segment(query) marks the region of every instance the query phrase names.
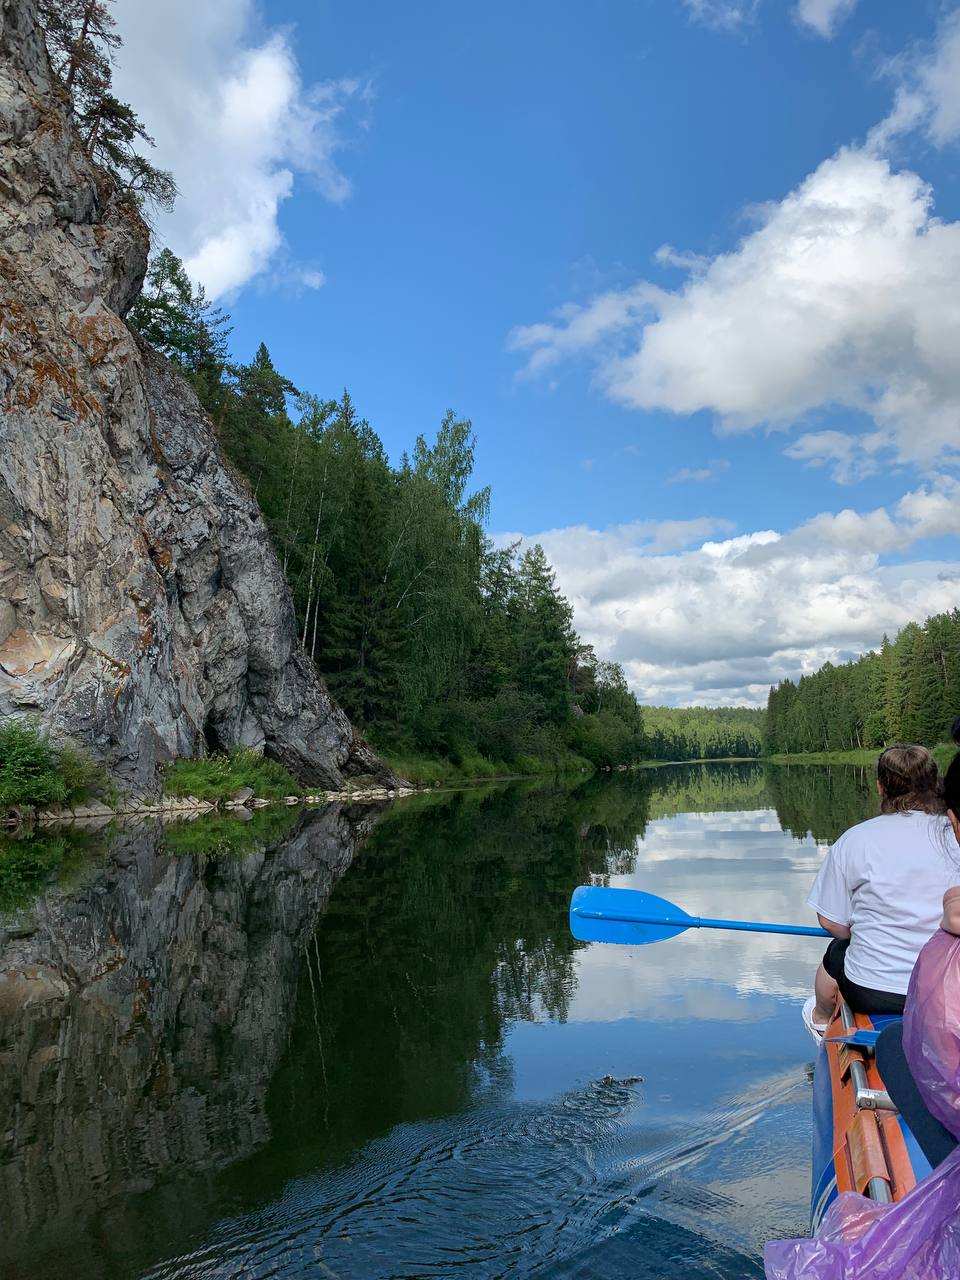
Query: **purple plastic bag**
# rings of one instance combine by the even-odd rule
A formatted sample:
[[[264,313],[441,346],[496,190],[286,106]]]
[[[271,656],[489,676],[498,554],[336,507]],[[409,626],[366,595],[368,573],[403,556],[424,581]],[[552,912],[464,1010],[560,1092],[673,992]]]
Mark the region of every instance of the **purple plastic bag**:
[[[960,1138],[960,938],[940,929],[923,949],[912,974],[904,1016],[903,1039],[904,1054],[925,1103],[930,1111],[955,1137]]]
[[[892,1205],[880,1205],[853,1193],[842,1194],[828,1210],[815,1239],[771,1242],[765,1248],[765,1280],[957,1280],[960,1275],[960,1146],[902,1200]],[[903,1040],[905,1055],[928,1109],[956,1136],[960,1138],[960,938],[941,930],[923,947],[913,972],[906,1003]]]

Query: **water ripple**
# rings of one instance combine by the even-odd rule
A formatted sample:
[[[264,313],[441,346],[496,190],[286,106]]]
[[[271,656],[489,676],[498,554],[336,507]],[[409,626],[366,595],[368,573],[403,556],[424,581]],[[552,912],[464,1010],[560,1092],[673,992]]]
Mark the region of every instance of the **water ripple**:
[[[151,1269],[148,1280],[261,1280],[319,1275],[330,1280],[439,1280],[467,1274],[479,1280],[513,1277],[632,1277],[676,1275],[731,1279],[761,1275],[755,1247],[737,1240],[737,1223],[749,1210],[733,1194],[678,1176],[766,1119],[774,1103],[780,1112],[803,1081],[778,1079],[693,1124],[659,1135],[630,1122],[641,1102],[643,1085],[604,1080],[545,1104],[488,1106],[465,1117],[400,1127],[387,1138],[369,1145],[344,1169],[296,1180],[277,1201],[254,1213],[221,1223],[202,1248]]]

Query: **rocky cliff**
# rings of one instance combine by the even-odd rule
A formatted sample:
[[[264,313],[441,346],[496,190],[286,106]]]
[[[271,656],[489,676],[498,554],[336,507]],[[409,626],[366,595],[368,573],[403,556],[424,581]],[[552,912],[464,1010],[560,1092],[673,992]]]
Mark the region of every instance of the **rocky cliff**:
[[[383,774],[298,648],[292,602],[258,509],[243,480],[233,473],[193,392],[165,361],[139,344],[122,319],[140,290],[150,239],[141,216],[88,161],[71,126],[62,91],[49,69],[33,0],[0,0],[0,707],[0,714],[33,713],[56,735],[74,738],[110,766],[125,785],[145,792],[155,788],[157,764],[204,748],[246,745],[265,750],[310,783],[336,786],[344,775]]]

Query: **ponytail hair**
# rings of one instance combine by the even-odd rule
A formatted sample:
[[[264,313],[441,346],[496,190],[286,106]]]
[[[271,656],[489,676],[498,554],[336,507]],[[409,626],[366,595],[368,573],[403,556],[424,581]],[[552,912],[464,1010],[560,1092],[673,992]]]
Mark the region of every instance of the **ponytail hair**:
[[[887,814],[919,811],[934,814],[943,814],[946,806],[941,792],[937,766],[930,752],[922,746],[910,744],[896,744],[883,751],[878,760],[877,775],[881,790],[881,812]],[[960,716],[956,725],[960,732]]]

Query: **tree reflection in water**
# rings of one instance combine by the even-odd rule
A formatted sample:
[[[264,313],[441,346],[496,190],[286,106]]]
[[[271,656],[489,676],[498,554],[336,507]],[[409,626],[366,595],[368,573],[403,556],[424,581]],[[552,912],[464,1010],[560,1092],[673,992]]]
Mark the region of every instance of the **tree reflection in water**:
[[[332,810],[296,819],[293,830],[251,831],[234,841],[228,828],[197,826],[168,840],[161,831],[122,832],[78,870],[77,854],[34,846],[27,860],[0,857],[0,887],[19,914],[0,926],[0,1268],[5,1276],[126,1277],[197,1244],[216,1221],[274,1202],[296,1176],[338,1168],[364,1144],[401,1124],[451,1116],[510,1095],[512,1066],[503,1046],[512,1026],[565,1021],[574,991],[577,948],[565,920],[571,889],[587,879],[631,873],[647,823],[676,814],[773,809],[785,831],[824,840],[874,811],[871,777],[857,769],[736,764],[663,768],[563,785],[514,785],[416,797],[375,818]]]

